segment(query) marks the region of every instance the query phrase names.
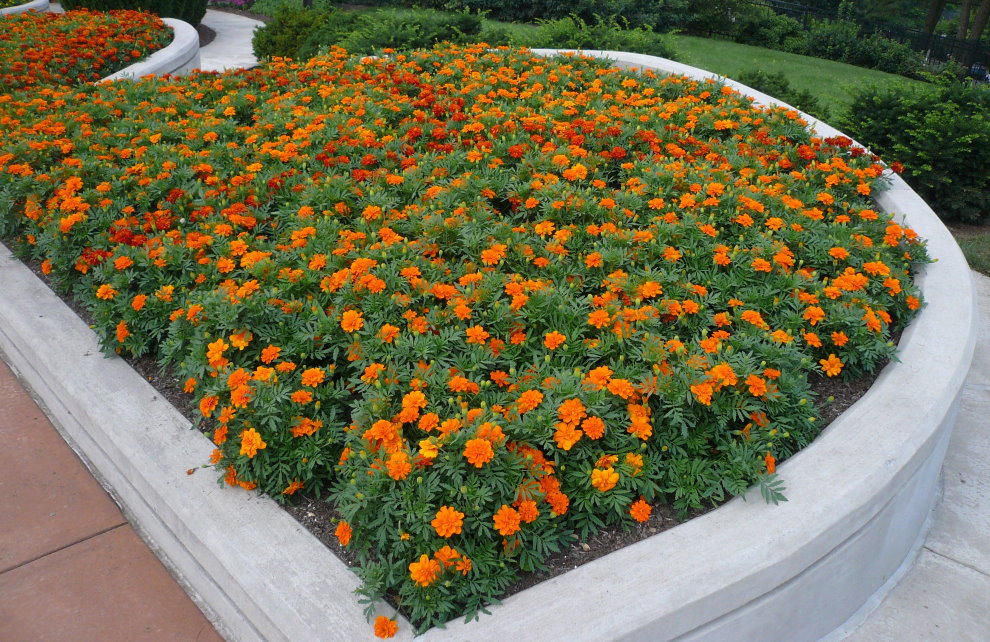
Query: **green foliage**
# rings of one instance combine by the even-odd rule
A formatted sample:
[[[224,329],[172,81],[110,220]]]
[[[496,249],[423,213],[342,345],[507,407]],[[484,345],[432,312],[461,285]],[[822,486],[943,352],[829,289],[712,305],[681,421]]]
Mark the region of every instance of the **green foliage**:
[[[795,19],[783,14],[779,14],[766,7],[752,7],[749,11],[743,12],[739,18],[734,38],[736,42],[784,51],[800,53],[806,50],[806,31],[803,25]]]
[[[176,18],[195,26],[199,24],[205,14],[208,0],[63,0],[61,4],[65,10],[82,9],[88,9],[102,11],[125,9],[146,11],[164,17]]]
[[[675,53],[668,39],[664,35],[656,33],[648,26],[641,26],[637,28],[624,28],[612,17],[603,18],[596,16],[595,22],[589,23],[579,16],[574,15],[556,20],[541,22],[539,29],[534,32],[528,42],[516,43],[538,48],[552,48],[627,51],[675,59]]]
[[[276,12],[272,21],[254,32],[252,44],[255,55],[260,59],[268,59],[274,57],[296,57],[301,46],[322,28],[333,14],[320,9],[281,9]]]
[[[739,75],[736,80],[757,90],[779,99],[823,121],[827,122],[830,118],[830,111],[825,107],[821,106],[817,98],[810,91],[794,89],[782,72],[769,73],[759,68]]]
[[[933,208],[946,221],[978,222],[985,219],[990,211],[990,91],[984,87],[951,79],[945,84],[927,85],[913,91],[870,88],[856,91],[848,112],[842,119],[840,127],[875,152],[904,163],[904,178]]]
[[[917,77],[924,68],[924,57],[906,45],[877,34],[864,35],[859,25],[849,21],[823,21],[813,21],[807,35],[803,53],[815,56],[911,77]]]

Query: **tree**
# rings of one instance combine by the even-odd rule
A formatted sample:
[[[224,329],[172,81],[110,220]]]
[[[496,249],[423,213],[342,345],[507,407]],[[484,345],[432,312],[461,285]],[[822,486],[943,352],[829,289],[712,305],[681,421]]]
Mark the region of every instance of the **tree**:
[[[982,36],[990,17],[990,0],[982,0],[978,11],[969,30],[968,39],[978,41]]]
[[[928,34],[932,34],[940,20],[946,4],[947,0],[930,0],[928,4],[928,8],[923,31]]]
[[[972,0],[963,0],[960,11],[959,20],[956,37],[961,40],[966,39],[969,28],[969,21],[972,3]]]

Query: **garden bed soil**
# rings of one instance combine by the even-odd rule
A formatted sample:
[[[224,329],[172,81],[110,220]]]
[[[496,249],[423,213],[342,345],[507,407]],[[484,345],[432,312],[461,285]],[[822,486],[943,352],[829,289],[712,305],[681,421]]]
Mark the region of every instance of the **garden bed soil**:
[[[548,558],[543,570],[524,574],[508,588],[503,598],[565,573],[613,552],[669,529],[717,508],[719,504],[692,511],[682,517],[669,505],[657,502],[648,521],[629,527],[613,527],[573,544]],[[314,496],[297,496],[294,502],[281,507],[348,566],[357,566],[357,559],[353,552],[340,545],[335,534],[336,525],[340,517],[331,501]],[[810,382],[817,401],[822,430],[864,395],[874,383],[885,362],[874,373],[851,379],[834,379],[821,376],[814,376]],[[201,426],[201,418],[192,406],[191,397],[182,390],[182,380],[170,369],[161,367],[153,358],[147,356],[138,358],[122,357],[194,426]],[[72,297],[59,294],[64,302],[89,325],[93,326],[93,319]],[[52,281],[41,272],[39,261],[25,261],[26,265],[54,291]],[[900,332],[890,339],[899,344]]]
[[[216,32],[211,28],[202,24],[196,25],[196,30],[199,36],[199,45],[201,48],[211,43],[216,37]]]

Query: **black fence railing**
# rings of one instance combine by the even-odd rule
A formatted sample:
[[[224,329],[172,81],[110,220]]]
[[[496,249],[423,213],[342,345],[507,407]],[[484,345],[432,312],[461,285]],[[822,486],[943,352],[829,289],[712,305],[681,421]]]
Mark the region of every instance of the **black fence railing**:
[[[971,69],[987,69],[990,65],[990,45],[974,40],[966,40],[944,35],[930,34],[918,29],[904,27],[876,20],[856,20],[866,34],[875,33],[904,44],[916,51],[923,53],[930,62],[942,62],[953,60]],[[806,26],[813,20],[838,20],[838,13],[783,0],[749,0],[749,4],[768,8],[778,13],[790,16]]]

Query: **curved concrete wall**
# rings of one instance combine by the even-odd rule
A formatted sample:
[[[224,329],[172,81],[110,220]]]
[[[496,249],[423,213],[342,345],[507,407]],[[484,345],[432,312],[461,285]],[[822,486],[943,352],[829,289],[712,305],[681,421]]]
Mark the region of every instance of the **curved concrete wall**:
[[[790,500],[778,506],[766,505],[757,493],[577,569],[507,599],[476,623],[451,622],[445,630],[430,630],[426,639],[528,639],[564,636],[573,639],[816,639],[838,627],[878,590],[910,553],[934,500],[940,466],[955,417],[957,397],[969,366],[975,340],[975,310],[970,272],[956,244],[931,210],[896,176],[892,188],[878,198],[880,206],[903,213],[908,224],[929,240],[930,253],[939,259],[919,277],[928,304],[901,339],[900,362],[887,367],[868,394],[833,423],[813,444],[778,468]],[[346,566],[269,500],[218,486],[211,471],[185,475],[205,462],[212,446],[121,359],[104,359],[89,328],[0,245],[0,349],[46,404],[57,425],[120,499],[126,511],[234,640],[366,640],[372,632],[353,593],[359,582]],[[617,64],[699,76],[706,72],[654,57],[611,52],[592,52],[613,58]],[[400,618],[400,639],[411,638],[411,626]],[[836,131],[815,121],[820,133],[834,135]]]
[[[134,79],[151,74],[160,75],[166,74],[183,75],[198,67],[200,63],[199,48],[199,38],[197,30],[187,23],[173,18],[163,18],[163,22],[172,29],[174,34],[173,41],[167,46],[153,53],[145,59],[129,66],[104,78],[102,82],[124,79]]]
[[[0,8],[0,15],[9,15],[23,13],[28,11],[49,12],[50,4],[49,0],[31,0],[26,3],[5,8]]]

